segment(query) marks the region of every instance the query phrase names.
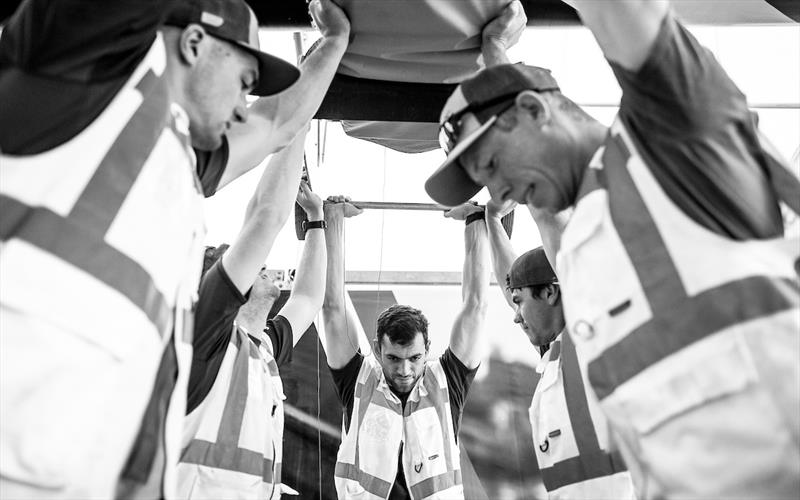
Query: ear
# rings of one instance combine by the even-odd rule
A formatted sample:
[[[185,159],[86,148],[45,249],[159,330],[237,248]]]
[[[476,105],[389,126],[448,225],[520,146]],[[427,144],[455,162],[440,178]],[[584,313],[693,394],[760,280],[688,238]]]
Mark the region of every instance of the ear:
[[[541,124],[547,123],[551,117],[551,110],[548,101],[544,99],[541,94],[532,90],[526,90],[517,94],[515,101],[515,106],[519,109],[530,115],[536,123]]]
[[[549,305],[553,306],[557,305],[560,299],[560,287],[555,284],[549,284],[545,289],[545,297]]]
[[[380,348],[380,344],[377,337],[375,337],[372,342],[373,346],[373,351],[379,354],[380,354],[381,349]]]
[[[203,27],[197,24],[190,24],[184,28],[179,39],[179,52],[183,61],[190,66],[194,66],[200,58],[202,53],[204,40],[208,37]]]
[[[429,351],[430,345],[430,340],[429,340],[425,342],[425,349],[426,355]]]

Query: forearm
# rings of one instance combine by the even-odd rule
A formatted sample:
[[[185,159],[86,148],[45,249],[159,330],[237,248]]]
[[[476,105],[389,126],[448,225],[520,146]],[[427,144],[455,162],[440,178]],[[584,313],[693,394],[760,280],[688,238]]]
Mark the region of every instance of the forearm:
[[[277,148],[290,141],[314,116],[328,90],[340,61],[347,47],[347,39],[343,36],[336,36],[322,39],[318,46],[309,55],[300,66],[301,76],[292,86],[285,91],[273,97],[259,99],[249,108],[252,114],[272,117],[273,127],[271,132],[278,140]]]
[[[487,215],[486,222],[491,253],[494,275],[506,301],[513,308],[513,304],[510,291],[506,285],[506,278],[517,256],[504,229],[500,218]]]
[[[292,143],[272,156],[265,167],[255,191],[248,205],[244,220],[249,220],[253,212],[265,210],[280,214],[280,218],[285,220],[291,211],[297,194],[296,188],[299,183],[302,170],[305,134],[301,134],[296,137]]]
[[[328,364],[333,368],[341,368],[349,361],[358,349],[358,341],[357,318],[348,309],[345,287],[344,250],[344,221],[340,214],[333,214],[331,210],[337,210],[337,207],[330,207],[326,210],[325,217],[328,227],[326,231],[327,271],[322,312],[322,318],[325,335],[325,348],[328,359]]]
[[[248,205],[243,226],[234,244],[224,258],[225,268],[233,282],[242,293],[252,285],[254,277],[264,262],[279,232],[289,215],[297,191],[296,187],[300,177],[303,148],[303,138],[298,136],[298,140],[283,151],[273,156],[265,169],[254,193]]]
[[[465,234],[465,259],[463,271],[462,288],[463,305],[451,331],[450,347],[454,354],[469,368],[477,367],[485,351],[486,338],[485,333],[485,322],[488,306],[489,275],[487,230],[486,225],[479,222],[474,222],[466,227]]]
[[[298,313],[293,320],[298,324],[293,324],[294,344],[299,340],[302,333],[306,330],[322,307],[325,286],[326,272],[326,251],[324,229],[311,229],[306,234],[304,246],[297,269],[290,300],[298,303]]]
[[[510,63],[510,60],[507,54],[506,49],[504,46],[494,43],[492,41],[484,39],[481,48],[484,63],[487,68],[490,67]]]
[[[630,71],[637,71],[647,58],[658,35],[661,23],[669,9],[669,0],[615,0],[609,1],[587,0],[563,0],[568,4],[574,7],[578,12],[584,25],[592,31],[606,58],[619,64]]]

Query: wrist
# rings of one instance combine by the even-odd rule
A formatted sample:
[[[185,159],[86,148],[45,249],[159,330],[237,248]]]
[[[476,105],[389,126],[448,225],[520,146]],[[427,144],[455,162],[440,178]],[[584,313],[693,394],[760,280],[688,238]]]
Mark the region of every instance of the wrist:
[[[479,211],[473,213],[469,215],[465,218],[465,225],[467,226],[474,222],[482,220],[486,219],[485,218],[485,212],[483,211]]]
[[[314,220],[324,220],[324,213],[323,211],[320,207],[319,209],[315,209],[310,211],[307,211],[307,216],[309,221]]]
[[[348,30],[323,34],[323,43],[343,52],[345,51],[349,43],[350,32],[348,28]]]

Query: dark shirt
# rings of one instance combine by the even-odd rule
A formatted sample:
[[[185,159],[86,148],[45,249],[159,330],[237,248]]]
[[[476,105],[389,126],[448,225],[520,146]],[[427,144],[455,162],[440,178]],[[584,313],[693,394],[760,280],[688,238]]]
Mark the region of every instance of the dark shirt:
[[[213,387],[232,335],[233,324],[240,308],[247,300],[247,296],[240,293],[227,274],[219,259],[202,278],[195,316],[193,347],[193,357],[188,389],[187,414],[197,408]],[[293,341],[291,325],[285,317],[278,315],[266,322],[265,331],[273,346],[273,356],[280,367],[291,360]],[[251,340],[260,345],[259,339],[251,336]]]
[[[439,359],[444,370],[447,382],[454,433],[457,441],[464,404],[470,387],[478,368],[468,369],[448,347]],[[355,389],[359,371],[365,358],[361,353],[357,353],[342,369],[331,369],[332,378],[339,397],[343,405],[343,416],[346,430],[349,430],[354,404]],[[398,471],[396,479],[389,496],[389,500],[395,500],[410,499],[402,467],[402,445],[398,457]],[[404,407],[408,395],[398,395]]]
[[[637,72],[631,72],[611,62],[611,66],[623,91],[619,116],[649,168],[670,199],[698,224],[719,234],[738,240],[775,237],[783,234],[783,224],[778,203],[767,172],[767,160],[759,145],[754,117],[749,111],[745,97],[730,79],[710,52],[699,44],[689,32],[668,14],[647,60]]]
[[[8,21],[0,36],[0,148],[5,154],[30,155],[47,151],[72,139],[98,117],[123,86],[150,48],[155,38],[158,26],[162,24],[174,0],[30,0],[22,5]],[[227,141],[223,147],[213,152],[196,151],[198,173],[206,196],[214,195],[228,159]]]

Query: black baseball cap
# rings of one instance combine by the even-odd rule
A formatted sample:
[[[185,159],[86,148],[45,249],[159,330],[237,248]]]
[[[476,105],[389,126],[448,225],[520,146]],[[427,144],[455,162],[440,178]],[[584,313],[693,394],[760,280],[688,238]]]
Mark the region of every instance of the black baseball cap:
[[[443,205],[454,206],[465,202],[474,196],[482,187],[474,182],[458,162],[459,156],[465,151],[492,126],[498,115],[510,107],[519,93],[526,90],[541,92],[559,90],[558,84],[548,69],[520,64],[505,64],[487,68],[461,83],[447,100],[440,117],[440,144],[448,155],[445,161],[429,178],[425,184],[425,188],[430,197]],[[461,137],[459,133],[460,120],[467,113],[472,113],[482,125],[469,135]]]
[[[533,286],[549,284],[558,282],[556,275],[551,266],[542,247],[538,247],[523,254],[514,261],[506,279],[508,288],[516,289]]]
[[[238,46],[256,57],[258,61],[259,77],[257,85],[250,94],[259,96],[266,96],[279,93],[289,87],[298,79],[300,72],[294,65],[260,50],[258,35],[258,21],[254,13],[244,0],[181,0],[176,2],[167,17],[165,24],[182,28],[193,23],[201,25],[209,34]]]

